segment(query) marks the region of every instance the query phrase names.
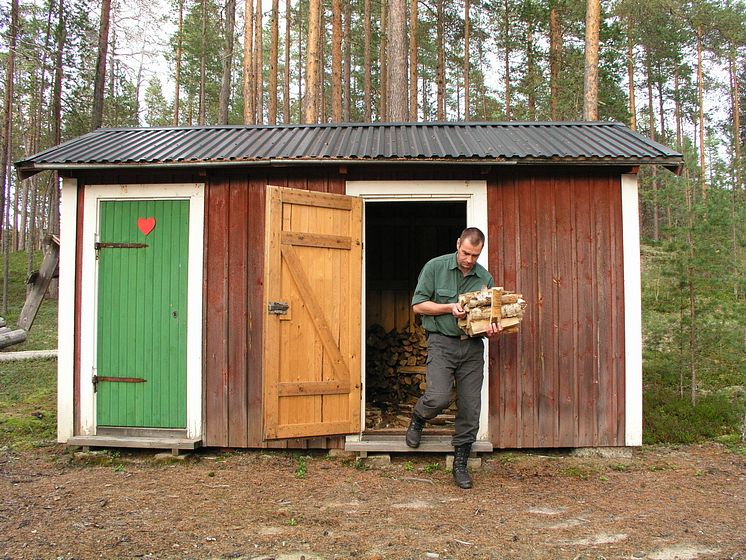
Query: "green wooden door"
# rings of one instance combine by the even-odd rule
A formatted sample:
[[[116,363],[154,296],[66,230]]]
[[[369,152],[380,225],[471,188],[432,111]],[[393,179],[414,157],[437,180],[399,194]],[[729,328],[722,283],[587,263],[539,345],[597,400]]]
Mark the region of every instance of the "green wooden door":
[[[99,209],[99,233],[97,247],[98,274],[96,387],[97,391],[97,426],[179,428],[186,428],[186,346],[188,231],[189,202],[184,200],[101,201]]]

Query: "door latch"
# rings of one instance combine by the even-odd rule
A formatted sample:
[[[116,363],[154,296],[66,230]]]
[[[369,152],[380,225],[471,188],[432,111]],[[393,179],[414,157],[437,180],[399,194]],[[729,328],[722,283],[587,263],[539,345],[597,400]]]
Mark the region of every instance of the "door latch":
[[[272,315],[287,315],[289,308],[289,304],[286,302],[278,302],[274,301],[268,303],[268,313]]]

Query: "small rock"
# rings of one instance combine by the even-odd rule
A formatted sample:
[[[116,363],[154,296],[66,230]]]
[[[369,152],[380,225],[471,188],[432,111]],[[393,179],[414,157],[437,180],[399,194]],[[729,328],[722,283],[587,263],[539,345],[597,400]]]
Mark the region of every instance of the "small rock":
[[[367,466],[373,468],[382,468],[391,465],[391,458],[390,454],[371,454],[366,457],[360,461]]]

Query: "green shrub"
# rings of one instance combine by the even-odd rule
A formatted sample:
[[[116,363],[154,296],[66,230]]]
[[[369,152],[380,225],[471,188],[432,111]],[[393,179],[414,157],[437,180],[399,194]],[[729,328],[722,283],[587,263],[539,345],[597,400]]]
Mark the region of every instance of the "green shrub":
[[[673,388],[654,387],[645,389],[644,398],[644,413],[643,442],[649,444],[659,443],[680,444],[694,443],[726,435],[740,432],[744,409],[743,403],[719,394],[701,395],[694,406],[688,397],[681,398]]]

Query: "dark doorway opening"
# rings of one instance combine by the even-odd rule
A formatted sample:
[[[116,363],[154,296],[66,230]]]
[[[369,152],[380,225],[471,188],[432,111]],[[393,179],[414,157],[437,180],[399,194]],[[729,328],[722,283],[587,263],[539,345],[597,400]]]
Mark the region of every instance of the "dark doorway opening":
[[[367,201],[365,209],[366,299],[365,312],[366,353],[365,374],[365,401],[366,405],[365,432],[386,433],[403,433],[411,415],[411,410],[425,387],[425,362],[427,354],[427,342],[419,321],[411,311],[411,301],[421,267],[430,259],[439,255],[455,251],[456,240],[466,225],[466,203],[462,201],[406,202],[377,202]],[[449,409],[429,424],[428,432],[447,433],[452,432],[454,411]]]

